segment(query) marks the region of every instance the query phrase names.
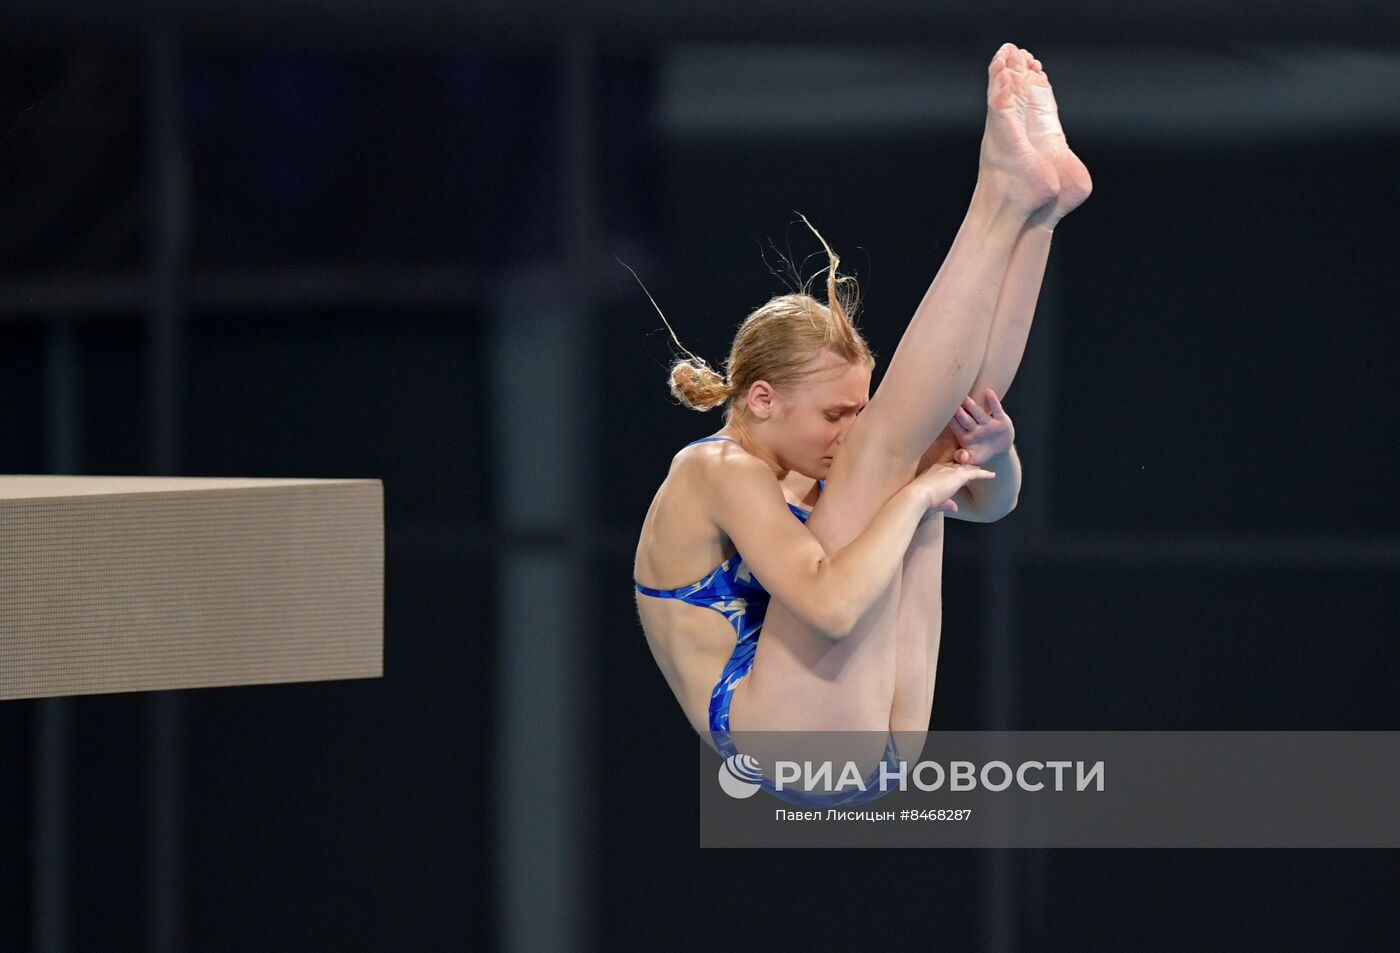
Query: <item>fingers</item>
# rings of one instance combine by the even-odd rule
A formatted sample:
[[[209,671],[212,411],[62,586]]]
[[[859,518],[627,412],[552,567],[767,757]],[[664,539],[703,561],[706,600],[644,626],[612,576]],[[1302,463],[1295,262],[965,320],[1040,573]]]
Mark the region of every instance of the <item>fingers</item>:
[[[955,474],[957,478],[974,479],[996,478],[996,473],[978,464],[964,463],[953,459],[940,464],[936,464],[920,474],[919,479],[934,479],[939,475],[946,476],[950,473]],[[934,473],[939,470],[939,474]]]
[[[987,398],[988,410],[992,417],[997,418],[1006,416],[1006,413],[996,393],[989,387],[984,390]]]
[[[963,401],[962,407],[976,424],[985,424],[990,422],[990,418],[984,410],[970,396],[966,396]]]

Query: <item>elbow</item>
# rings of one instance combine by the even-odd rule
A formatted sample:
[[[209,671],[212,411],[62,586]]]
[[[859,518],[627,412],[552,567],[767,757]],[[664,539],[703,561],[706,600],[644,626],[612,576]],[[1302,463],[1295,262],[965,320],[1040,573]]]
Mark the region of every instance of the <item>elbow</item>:
[[[1007,503],[1002,506],[990,511],[983,511],[981,514],[981,522],[990,523],[997,522],[1015,510],[1018,501],[1018,497],[1013,497]]]
[[[1010,514],[1010,513],[1016,509],[1018,500],[1014,497],[1005,508],[1000,512],[996,518],[999,520]]]
[[[813,627],[819,637],[830,643],[835,643],[850,635],[860,616],[841,601],[831,600],[822,609],[820,616],[814,623]]]

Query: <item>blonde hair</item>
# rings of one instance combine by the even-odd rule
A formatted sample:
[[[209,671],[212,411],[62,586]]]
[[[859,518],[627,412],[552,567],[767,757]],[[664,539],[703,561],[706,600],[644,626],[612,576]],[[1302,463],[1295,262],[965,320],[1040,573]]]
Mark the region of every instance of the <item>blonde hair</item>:
[[[778,390],[794,385],[813,371],[805,366],[826,348],[848,361],[874,364],[875,356],[854,323],[861,299],[855,277],[838,275],[839,258],[803,214],[802,219],[822,243],[829,260],[828,266],[812,276],[792,293],[776,296],[750,313],[740,325],[733,340],[723,375],[683,345],[662,313],[673,340],[686,357],[675,359],[668,371],[670,391],[682,405],[701,413],[724,404],[727,424],[736,416],[736,398],[743,399],[754,381],[764,380]],[[825,305],[810,294],[809,283],[824,271],[827,275]]]

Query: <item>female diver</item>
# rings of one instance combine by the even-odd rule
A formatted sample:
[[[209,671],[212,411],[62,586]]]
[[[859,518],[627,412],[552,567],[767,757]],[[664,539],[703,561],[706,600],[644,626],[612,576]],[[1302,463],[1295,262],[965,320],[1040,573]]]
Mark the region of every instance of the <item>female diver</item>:
[[[1004,43],[988,66],[988,105],[977,179],[967,214],[941,267],[903,335],[875,396],[868,396],[874,357],[852,322],[859,298],[841,294],[838,258],[818,233],[829,257],[826,306],[804,292],[776,297],[747,316],[735,336],[723,378],[694,355],[672,366],[671,391],[694,410],[726,405],[725,427],[677,452],[643,522],[634,569],[639,618],[657,662],[692,725],[725,756],[737,754],[731,731],[860,731],[887,740],[861,757],[862,764],[917,758],[929,724],[941,631],[942,515],[986,523],[1014,508],[1020,477],[1009,419],[1000,405],[1024,352],[1055,225],[1093,188],[1087,170],[1066,144],[1046,73],[1028,51]],[[894,739],[897,732],[915,741],[901,753]],[[970,394],[986,396],[985,411]]]

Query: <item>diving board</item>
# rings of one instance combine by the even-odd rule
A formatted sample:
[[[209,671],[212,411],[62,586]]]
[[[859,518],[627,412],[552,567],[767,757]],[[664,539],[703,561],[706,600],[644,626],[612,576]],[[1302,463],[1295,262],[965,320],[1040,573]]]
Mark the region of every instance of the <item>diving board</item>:
[[[379,479],[320,479],[0,475],[0,699],[377,677],[383,674],[384,556],[383,485]]]

